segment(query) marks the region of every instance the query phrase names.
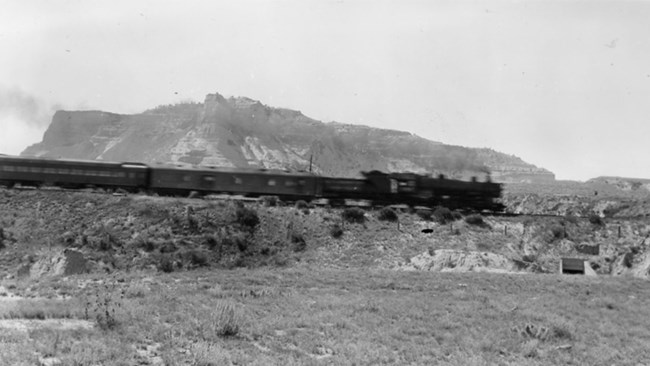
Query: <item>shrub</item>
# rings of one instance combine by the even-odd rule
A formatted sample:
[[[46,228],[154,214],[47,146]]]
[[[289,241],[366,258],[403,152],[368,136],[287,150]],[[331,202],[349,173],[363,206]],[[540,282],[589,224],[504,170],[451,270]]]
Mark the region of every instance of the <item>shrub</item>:
[[[260,222],[258,215],[256,211],[245,207],[238,207],[236,211],[236,221],[238,224],[251,230],[254,230]]]
[[[398,220],[398,216],[396,212],[392,208],[386,207],[380,210],[378,217],[379,220],[383,221],[387,221],[394,222]]]
[[[553,241],[554,240],[560,240],[565,238],[566,236],[566,231],[565,227],[559,224],[558,224],[551,226],[551,232]]]
[[[433,212],[430,210],[426,210],[420,209],[416,211],[416,214],[422,219],[427,221],[431,221],[432,220]]]
[[[351,208],[346,208],[342,213],[342,215],[343,219],[351,223],[364,223],[365,221],[365,212],[361,209],[357,207],[353,207]]]
[[[598,226],[602,226],[604,225],[604,221],[603,220],[600,216],[596,214],[593,214],[589,216],[589,222],[594,225]]]
[[[578,217],[574,215],[570,214],[566,214],[568,215],[565,215],[564,220],[566,222],[576,225],[578,224]]]
[[[176,245],[172,242],[170,241],[168,241],[160,247],[160,253],[172,253],[176,251],[177,249]]]
[[[209,249],[214,249],[219,243],[217,239],[214,235],[205,235],[204,238],[204,242],[206,246],[208,246]]]
[[[471,225],[481,226],[485,225],[485,223],[482,216],[479,214],[473,214],[469,216],[468,215],[465,219],[465,222]]]
[[[308,209],[309,207],[307,202],[303,200],[297,200],[295,204],[295,208],[300,209]]]
[[[221,246],[225,248],[233,247],[237,247],[242,253],[247,250],[249,245],[249,241],[244,233],[229,233],[224,236],[221,240]]]
[[[94,299],[87,299],[85,306],[85,319],[89,319],[94,318],[99,328],[105,331],[116,329],[119,325],[118,315],[115,309],[122,308],[122,303],[121,302],[125,295],[125,290],[118,291],[116,284],[112,281],[103,283],[103,286],[95,289]]]
[[[99,250],[103,251],[107,251],[111,249],[112,247],[111,240],[109,236],[103,236],[99,241]]]
[[[240,324],[242,319],[240,312],[236,308],[234,303],[227,301],[217,301],[214,311],[210,320],[211,320],[216,334],[221,337],[234,337],[239,333],[241,328]]]
[[[162,256],[158,264],[158,270],[162,272],[169,273],[174,271],[174,263],[171,257],[169,256]]]
[[[307,245],[305,240],[302,234],[296,233],[292,233],[291,236],[291,241],[294,245],[294,251],[297,252],[303,251],[306,249]]]
[[[208,261],[208,256],[204,252],[197,250],[192,250],[189,254],[189,259],[192,264],[199,267],[207,265]]]
[[[454,210],[451,214],[452,214],[452,218],[454,221],[459,220],[463,218],[462,214],[458,211]]]
[[[264,206],[269,207],[273,207],[277,206],[280,200],[279,199],[277,196],[261,196],[260,199]]]
[[[343,234],[344,232],[342,228],[337,224],[336,224],[332,226],[330,230],[330,235],[334,238],[340,238]]]
[[[432,216],[435,221],[441,224],[446,224],[444,223],[452,222],[454,219],[451,210],[445,207],[440,206],[436,206],[432,212]]]

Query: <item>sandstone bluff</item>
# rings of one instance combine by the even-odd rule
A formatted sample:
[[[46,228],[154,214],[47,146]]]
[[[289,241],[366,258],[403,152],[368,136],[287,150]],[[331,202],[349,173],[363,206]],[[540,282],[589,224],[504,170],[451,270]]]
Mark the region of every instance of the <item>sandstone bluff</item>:
[[[136,161],[153,164],[166,163],[208,166],[251,167],[275,169],[308,170],[311,162],[313,171],[319,174],[348,177],[357,176],[361,170],[378,170],[390,172],[407,171],[419,173],[445,174],[452,177],[466,179],[473,175],[484,176],[489,169],[494,180],[504,182],[549,182],[555,179],[551,172],[527,163],[516,157],[487,149],[477,149],[449,145],[425,139],[410,133],[334,122],[324,123],[308,117],[298,111],[271,107],[246,97],[226,98],[219,94],[208,94],[203,103],[185,103],[158,107],[139,114],[123,115],[100,111],[57,111],[41,142],[27,148],[21,155],[30,156],[118,161]]]

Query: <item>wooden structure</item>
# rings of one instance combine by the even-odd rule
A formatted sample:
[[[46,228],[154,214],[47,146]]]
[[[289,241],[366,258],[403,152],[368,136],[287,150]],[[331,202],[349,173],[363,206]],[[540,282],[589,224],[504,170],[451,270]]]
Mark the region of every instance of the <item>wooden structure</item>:
[[[585,274],[585,260],[580,258],[561,258],[560,265],[560,274]]]

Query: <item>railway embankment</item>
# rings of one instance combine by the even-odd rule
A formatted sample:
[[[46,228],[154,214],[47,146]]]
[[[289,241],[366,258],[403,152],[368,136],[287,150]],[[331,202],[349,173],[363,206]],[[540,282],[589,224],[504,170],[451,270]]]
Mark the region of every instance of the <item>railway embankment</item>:
[[[124,271],[176,272],[200,268],[277,267],[360,268],[423,271],[557,273],[561,257],[583,258],[599,275],[627,275],[646,278],[650,269],[650,223],[640,217],[601,217],[593,209],[590,216],[580,217],[560,209],[557,216],[497,216],[463,215],[446,210],[420,211],[375,209],[314,207],[305,203],[283,204],[270,199],[254,201],[190,199],[134,195],[113,195],[95,192],[75,192],[52,190],[0,190],[0,275],[7,277],[33,277],[58,276],[82,272],[109,273]],[[630,206],[628,210],[640,209]]]

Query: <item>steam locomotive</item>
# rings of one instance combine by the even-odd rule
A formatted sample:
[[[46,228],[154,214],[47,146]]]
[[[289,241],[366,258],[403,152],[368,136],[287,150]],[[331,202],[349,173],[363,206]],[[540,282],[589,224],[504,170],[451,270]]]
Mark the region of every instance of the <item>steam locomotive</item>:
[[[363,172],[363,178],[342,178],[318,176],[310,173],[260,169],[213,168],[184,168],[169,166],[151,166],[140,163],[126,163],[16,157],[2,155],[0,159],[0,185],[11,187],[16,184],[32,186],[57,186],[65,188],[81,188],[94,187],[108,189],[122,189],[128,191],[143,191],[174,195],[186,195],[193,191],[202,194],[232,194],[256,197],[268,195],[276,196],[284,200],[299,200],[326,199],[333,203],[339,203],[347,199],[366,200],[379,205],[401,204],[431,207],[440,205],[448,208],[478,211],[500,211],[504,208],[500,201],[502,185],[489,181],[483,182],[448,179],[443,176],[433,177],[411,173],[385,173],[377,171]]]

